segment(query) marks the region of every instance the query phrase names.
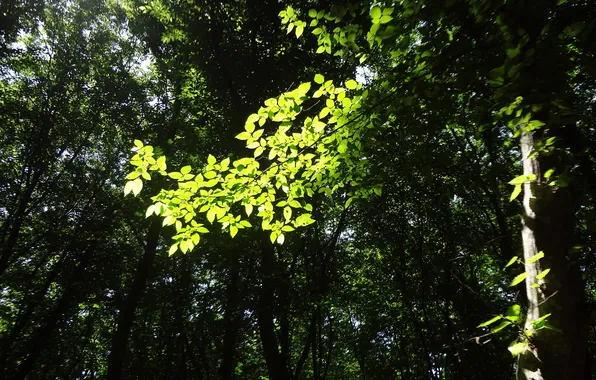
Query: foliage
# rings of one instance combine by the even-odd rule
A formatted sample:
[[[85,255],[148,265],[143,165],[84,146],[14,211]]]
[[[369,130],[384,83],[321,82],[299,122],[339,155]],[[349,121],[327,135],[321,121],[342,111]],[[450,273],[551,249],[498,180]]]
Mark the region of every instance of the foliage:
[[[557,368],[587,368],[579,347],[595,348],[594,328],[581,330],[578,341],[564,340],[587,313],[576,306],[594,302],[594,192],[594,61],[596,6],[586,1],[552,1],[544,3],[477,1],[332,2],[310,1],[49,1],[33,3],[22,0],[1,15],[0,38],[0,369],[5,378],[353,379],[504,379],[522,376],[535,365],[546,373]],[[552,348],[564,347],[575,365],[562,365]],[[571,371],[551,378],[581,378]]]

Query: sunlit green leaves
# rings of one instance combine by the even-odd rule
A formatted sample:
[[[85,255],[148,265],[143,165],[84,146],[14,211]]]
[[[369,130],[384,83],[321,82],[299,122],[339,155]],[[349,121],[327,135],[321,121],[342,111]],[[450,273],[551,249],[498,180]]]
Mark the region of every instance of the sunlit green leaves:
[[[548,273],[549,273],[551,269],[549,268],[547,269],[546,269],[536,276],[536,279],[540,279],[538,280],[545,278]]]
[[[359,177],[350,173],[364,173],[367,162],[353,157],[359,157],[361,146],[358,129],[344,129],[352,114],[359,109],[362,95],[347,97],[345,88],[335,87],[332,81],[325,81],[323,75],[317,74],[314,82],[320,85],[313,96],[326,98],[318,117],[307,117],[296,132],[288,133],[301,109],[301,105],[309,96],[312,83],[306,82],[276,98],[268,99],[258,112],[248,117],[244,129],[236,138],[246,142],[247,149],[253,149],[253,157],[244,157],[233,162],[231,168],[229,157],[219,163],[213,155],[207,156],[207,165],[195,174],[189,164],[178,171],[165,172],[165,158],[159,157],[157,161],[153,158],[153,147],[143,146],[130,163],[137,167],[131,177],[154,170],[178,182],[178,190],[163,190],[153,198],[156,207],[147,211],[147,216],[154,212],[164,218],[163,225],[176,225],[178,249],[184,252],[192,250],[196,243],[190,240],[190,236],[201,233],[194,221],[198,214],[203,214],[209,223],[218,223],[229,230],[231,237],[236,236],[240,229],[250,227],[251,223],[232,212],[233,205],[237,203],[244,205],[244,212],[248,218],[253,215],[253,208],[259,208],[256,216],[262,219],[261,225],[264,230],[271,230],[271,241],[281,244],[285,241],[285,232],[291,232],[296,228],[306,226],[314,222],[311,216],[312,206],[301,199],[312,196],[321,189],[329,196],[345,185],[333,175],[340,167],[344,170],[343,181],[350,181],[353,185],[358,183]],[[350,195],[350,199],[363,198],[373,194],[381,195],[381,186],[377,184],[367,189],[357,188],[356,193]],[[278,130],[263,138],[264,129],[256,129],[255,124],[263,125],[268,120],[279,123]],[[353,80],[347,80],[346,85],[348,89],[357,90],[360,86]],[[261,167],[260,159],[265,153],[269,161],[268,166]],[[333,135],[326,135],[327,126],[335,124]],[[133,181],[126,190],[136,191]],[[273,201],[280,196],[282,200],[273,205]]]
[[[513,256],[515,257],[512,257],[506,265],[505,268],[506,268],[512,265],[517,262],[519,258],[518,256]]]
[[[513,185],[517,185],[522,184],[528,182],[534,181],[536,179],[536,175],[535,174],[532,174],[528,175],[521,175],[517,177],[510,181],[509,180],[509,184]]]
[[[535,255],[529,258],[526,262],[526,263],[530,264],[535,262],[543,258],[544,257],[544,253],[542,250]]]
[[[357,88],[358,87],[358,83],[354,80],[348,80],[346,83],[346,88],[353,90]]]
[[[377,20],[381,18],[382,14],[381,8],[377,6],[374,6],[370,11],[370,16],[374,23],[374,20]]]
[[[521,306],[517,304],[513,304],[515,305],[512,305],[508,308],[506,313],[505,318],[515,323],[517,323],[521,321]]]
[[[508,285],[512,287],[515,286],[524,281],[528,274],[527,272],[523,272],[514,278],[513,281]]]
[[[508,200],[512,201],[516,199],[518,197],[522,190],[522,186],[520,185],[516,185],[510,196],[510,199]]]

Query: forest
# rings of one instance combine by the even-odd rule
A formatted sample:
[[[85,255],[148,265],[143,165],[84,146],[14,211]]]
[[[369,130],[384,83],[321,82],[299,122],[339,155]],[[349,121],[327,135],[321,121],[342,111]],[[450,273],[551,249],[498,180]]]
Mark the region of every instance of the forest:
[[[468,380],[596,380],[596,1],[583,0],[0,0],[0,379],[361,380],[391,379]]]

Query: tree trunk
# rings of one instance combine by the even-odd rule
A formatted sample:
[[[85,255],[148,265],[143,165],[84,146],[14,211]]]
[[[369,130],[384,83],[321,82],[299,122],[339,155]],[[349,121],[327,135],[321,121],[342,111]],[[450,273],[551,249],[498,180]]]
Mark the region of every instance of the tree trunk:
[[[269,377],[272,380],[285,380],[289,379],[287,364],[284,359],[279,350],[275,329],[274,315],[275,291],[276,286],[275,275],[276,261],[274,249],[265,237],[263,241],[261,271],[263,277],[261,291],[261,295],[258,302],[257,311],[257,320],[266,363]]]
[[[524,183],[522,233],[523,251],[525,264],[528,307],[525,329],[532,329],[532,321],[551,313],[546,322],[555,329],[544,328],[534,331],[530,337],[528,346],[518,358],[517,380],[539,380],[580,379],[584,376],[586,361],[587,316],[584,301],[584,294],[579,267],[567,260],[567,255],[573,244],[573,206],[569,192],[566,188],[554,188],[546,184],[542,178],[543,172],[553,167],[555,163],[553,156],[529,158],[530,154],[534,148],[534,136],[529,132],[523,132],[521,139],[524,175],[536,175],[536,181]],[[544,252],[544,258],[533,263],[528,263],[529,259],[540,252]],[[542,281],[536,277],[546,269],[551,269]],[[540,287],[532,287],[537,282]]]
[[[140,261],[129,293],[122,305],[118,318],[118,326],[112,340],[112,344],[108,362],[107,378],[111,380],[116,380],[121,379],[127,356],[128,338],[132,327],[137,306],[144,292],[157,250],[157,246],[161,229],[161,222],[159,218],[153,216],[153,220],[147,234],[147,239],[143,256]]]
[[[224,325],[225,329],[224,333],[222,359],[220,366],[218,370],[220,379],[225,380],[232,379],[236,363],[236,346],[238,334],[242,318],[242,312],[239,308],[239,295],[240,291],[239,286],[240,280],[238,263],[233,262],[233,257],[230,261],[230,267],[229,282],[226,288],[226,308],[224,316]]]

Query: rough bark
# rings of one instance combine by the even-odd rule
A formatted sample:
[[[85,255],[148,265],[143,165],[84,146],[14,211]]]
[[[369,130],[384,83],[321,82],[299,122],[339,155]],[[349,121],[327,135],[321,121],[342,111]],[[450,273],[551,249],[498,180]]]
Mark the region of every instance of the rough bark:
[[[583,296],[584,293],[579,268],[567,260],[567,255],[573,244],[573,207],[570,194],[565,188],[552,188],[542,181],[542,171],[549,169],[553,162],[552,157],[547,158],[529,157],[534,147],[534,136],[530,133],[524,133],[521,138],[524,175],[535,175],[538,180],[524,183],[522,233],[523,251],[525,264],[528,307],[525,329],[532,329],[532,322],[541,317],[550,313],[547,322],[556,329],[538,329],[530,336],[528,348],[520,355],[518,362],[517,380],[526,380],[581,379],[585,371],[586,357],[587,318]],[[540,252],[544,252],[544,258],[533,263],[527,261]],[[547,269],[551,270],[543,280],[537,279],[538,274]],[[532,287],[537,282],[540,287]]]

